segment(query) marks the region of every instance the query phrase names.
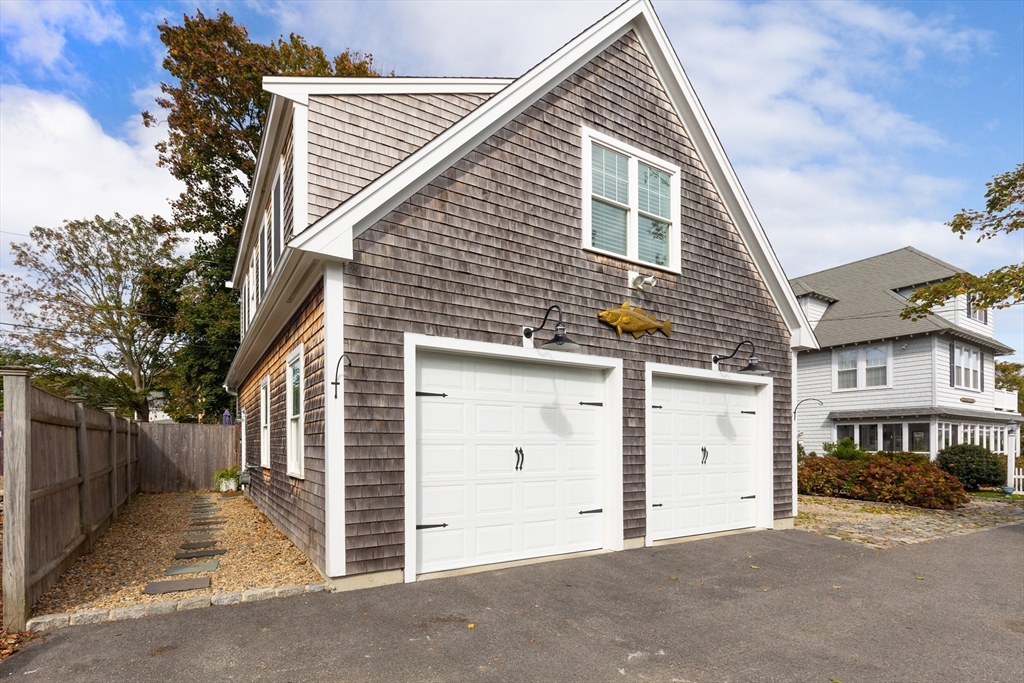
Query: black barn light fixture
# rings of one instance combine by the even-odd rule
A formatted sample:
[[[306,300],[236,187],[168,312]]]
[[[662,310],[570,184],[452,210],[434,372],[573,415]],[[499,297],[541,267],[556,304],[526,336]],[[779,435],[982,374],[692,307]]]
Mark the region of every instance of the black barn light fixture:
[[[766,375],[771,374],[769,370],[759,364],[756,355],[756,350],[753,343],[747,339],[739,343],[731,354],[727,356],[721,356],[715,355],[712,359],[712,363],[717,369],[720,362],[721,361],[733,358],[744,344],[749,344],[751,351],[747,366],[737,372],[740,374],[761,375]]]
[[[562,319],[562,311],[558,305],[552,305],[547,310],[541,324],[535,328],[527,327],[523,327],[523,337],[527,339],[532,339],[534,332],[543,329],[552,311],[558,311],[558,317],[553,338],[548,342],[541,344],[540,348],[546,350],[575,351],[580,350],[581,346],[566,335],[566,329]]]

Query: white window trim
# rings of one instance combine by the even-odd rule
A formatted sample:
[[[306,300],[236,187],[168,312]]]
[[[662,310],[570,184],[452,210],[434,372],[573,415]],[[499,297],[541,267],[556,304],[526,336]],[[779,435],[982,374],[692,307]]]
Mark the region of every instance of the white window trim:
[[[982,379],[985,369],[983,359],[983,353],[980,348],[960,342],[954,342],[954,357],[953,361],[954,369],[954,389],[976,393],[981,393]],[[977,387],[972,386],[968,384],[959,383],[955,381],[957,364],[957,356],[961,353],[960,349],[969,351],[978,354],[978,359],[979,383]],[[967,367],[969,373],[971,368]],[[964,369],[965,366],[958,366]]]
[[[270,468],[270,376],[268,375],[260,382],[260,468]]]
[[[301,342],[289,355],[285,363],[285,417],[286,439],[286,470],[288,475],[295,478],[304,478],[304,402],[305,394],[304,385],[305,377],[303,344]],[[292,393],[290,368],[297,360],[299,364],[299,406],[297,418],[299,428],[297,432],[297,443],[293,440],[291,424],[292,418]],[[292,466],[295,459],[297,467]],[[293,458],[293,452],[298,456]]]
[[[584,250],[654,269],[675,273],[681,273],[680,168],[673,164],[587,127],[581,127],[582,153],[582,246]],[[612,150],[629,157],[629,210],[627,232],[627,254],[623,255],[592,247],[592,146],[595,142]],[[665,266],[639,260],[638,255],[638,160],[671,175],[671,210],[668,252],[670,262]]]
[[[852,347],[833,348],[831,361],[832,369],[832,393],[840,393],[889,389],[893,387],[893,351],[892,342],[887,342],[880,344],[868,344]],[[887,384],[868,387],[866,383],[866,349],[885,345],[887,354],[886,375]],[[840,352],[856,350],[858,354],[857,365],[857,386],[849,388],[839,388],[838,375],[838,358]]]
[[[241,466],[242,471],[248,467],[247,440],[246,434],[247,426],[247,412],[245,407],[241,407],[239,418],[241,423],[240,438]]]

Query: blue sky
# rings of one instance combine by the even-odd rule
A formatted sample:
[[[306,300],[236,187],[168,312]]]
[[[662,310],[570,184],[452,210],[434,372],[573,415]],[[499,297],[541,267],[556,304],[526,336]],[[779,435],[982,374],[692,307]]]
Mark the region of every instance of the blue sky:
[[[963,207],[982,207],[986,181],[1024,161],[1024,1],[954,2],[655,2],[655,7],[789,276],[796,276],[910,244],[977,273],[1024,258],[1024,234],[980,245],[956,239],[942,224]],[[164,19],[180,24],[182,13],[228,11],[261,42],[294,31],[333,54],[348,47],[373,53],[379,66],[400,75],[518,76],[613,8],[617,2],[96,2],[0,2],[0,231],[24,234],[31,226],[97,214],[167,213],[166,199],[180,191],[176,182],[155,165],[153,145],[164,132],[142,128],[138,112],[149,107],[167,74],[159,67],[163,54],[156,27]],[[1024,306],[996,313],[997,336],[1018,350],[1024,348]],[[12,268],[5,246],[0,267]],[[18,236],[2,234],[3,244]]]

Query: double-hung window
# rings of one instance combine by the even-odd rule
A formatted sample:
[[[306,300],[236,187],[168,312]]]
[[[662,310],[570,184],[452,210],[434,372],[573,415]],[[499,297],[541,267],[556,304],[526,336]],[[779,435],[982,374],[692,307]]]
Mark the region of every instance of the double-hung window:
[[[286,423],[287,474],[294,477],[304,477],[303,436],[303,429],[304,363],[303,347],[301,343],[289,356],[285,368],[286,400]]]
[[[952,384],[957,388],[963,388],[977,390],[982,390],[982,379],[981,379],[983,356],[978,349],[958,343],[951,344],[953,373],[952,378]]]
[[[834,377],[833,388],[837,391],[891,387],[891,363],[892,351],[890,343],[871,346],[836,350],[833,354]]]
[[[582,132],[584,197],[583,214],[583,235],[585,248],[639,263],[675,271],[680,269],[680,233],[679,202],[680,172],[679,167],[585,127]]]
[[[268,375],[261,381],[260,388],[260,466],[263,468],[269,468],[271,463],[270,460],[270,379]]]

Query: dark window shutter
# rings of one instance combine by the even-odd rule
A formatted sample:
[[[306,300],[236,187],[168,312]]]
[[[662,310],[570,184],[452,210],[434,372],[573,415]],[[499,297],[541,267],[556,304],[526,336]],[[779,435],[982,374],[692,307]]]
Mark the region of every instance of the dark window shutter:
[[[972,304],[971,295],[968,294],[966,299],[967,309],[967,317],[970,319],[972,315]]]
[[[987,309],[984,309],[982,313],[982,318],[983,316],[982,322],[987,325],[988,323],[988,313]]]
[[[984,380],[985,374],[985,355],[982,351],[980,354],[980,373],[979,377],[980,387],[980,391],[984,392],[985,388],[985,384]]]
[[[955,345],[951,342],[949,346],[949,383],[950,387],[955,387]]]

